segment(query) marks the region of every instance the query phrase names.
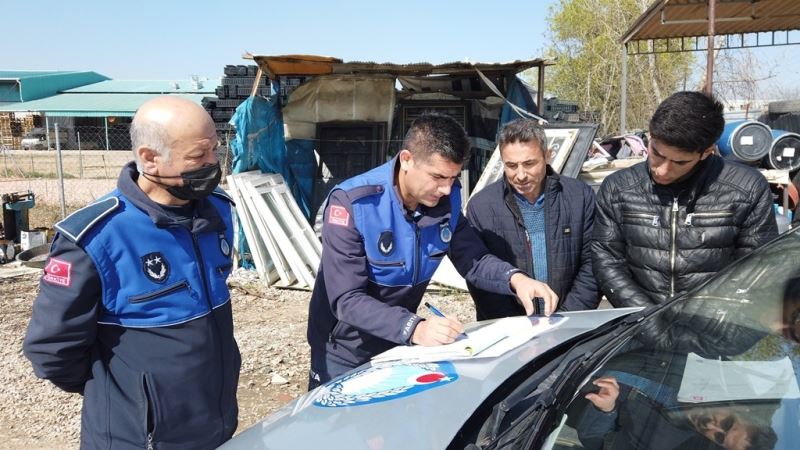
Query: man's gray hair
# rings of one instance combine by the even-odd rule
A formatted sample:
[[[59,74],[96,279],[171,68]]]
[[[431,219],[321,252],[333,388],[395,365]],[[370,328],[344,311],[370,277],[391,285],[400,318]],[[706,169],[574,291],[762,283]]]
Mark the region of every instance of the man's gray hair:
[[[543,128],[535,119],[520,118],[512,121],[506,124],[501,131],[498,143],[501,150],[506,144],[521,143],[536,143],[544,153],[547,154],[546,136]]]
[[[159,123],[152,120],[134,117],[130,127],[130,133],[133,155],[138,171],[142,173],[142,165],[137,152],[138,147],[144,146],[153,149],[160,155],[169,160],[170,152],[169,134],[165,127]]]

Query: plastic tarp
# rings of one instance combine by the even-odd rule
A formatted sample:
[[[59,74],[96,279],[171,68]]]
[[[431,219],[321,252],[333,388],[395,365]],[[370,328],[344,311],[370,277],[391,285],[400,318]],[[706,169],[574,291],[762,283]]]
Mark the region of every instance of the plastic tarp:
[[[322,76],[313,79],[295,89],[290,96],[287,104],[283,110],[283,117],[286,124],[285,135],[287,139],[314,139],[316,135],[316,127],[318,123],[340,121],[391,122],[393,112],[395,105],[394,77],[328,76]]]
[[[508,77],[508,89],[506,93],[506,100],[529,112],[537,113],[538,109],[535,102],[531,96],[529,91],[520,79],[515,75]],[[498,132],[503,125],[510,121],[522,117],[506,102],[502,109],[500,119],[500,125],[498,128]]]
[[[236,135],[229,145],[233,156],[232,173],[239,173],[257,169],[265,173],[277,173],[282,175],[293,196],[304,214],[309,218],[313,178],[316,164],[313,149],[313,141],[284,141],[284,126],[279,97],[275,95],[268,98],[251,96],[237,108],[230,122],[236,129]],[[244,238],[244,233],[240,233],[239,247],[243,253],[249,250]]]
[[[231,150],[233,154],[233,174],[258,169],[266,173],[277,173],[281,174],[304,213],[308,215],[309,209],[310,189],[304,191],[297,178],[306,177],[305,173],[297,174],[295,170],[306,171],[309,161],[313,164],[313,152],[305,152],[295,145],[289,150],[284,139],[284,129],[283,118],[277,95],[267,98],[251,96],[236,109],[230,123],[237,129],[236,137],[231,143]]]

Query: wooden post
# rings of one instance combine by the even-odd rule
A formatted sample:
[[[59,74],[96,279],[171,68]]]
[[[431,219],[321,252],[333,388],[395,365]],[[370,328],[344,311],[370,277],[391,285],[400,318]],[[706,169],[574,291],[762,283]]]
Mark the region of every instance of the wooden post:
[[[263,75],[263,71],[259,65],[258,69],[254,82],[253,87],[251,92],[251,96],[255,96],[257,94],[259,86],[260,81]]]

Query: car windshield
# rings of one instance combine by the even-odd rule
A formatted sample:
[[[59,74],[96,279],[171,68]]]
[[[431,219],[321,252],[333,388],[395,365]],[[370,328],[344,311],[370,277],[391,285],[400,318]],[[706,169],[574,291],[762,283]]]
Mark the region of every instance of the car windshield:
[[[508,427],[522,448],[538,441],[543,448],[617,449],[621,448],[676,449],[759,449],[798,448],[796,442],[800,425],[800,392],[798,385],[800,360],[800,229],[795,229],[725,269],[709,282],[690,294],[669,304],[636,325],[632,332],[615,340],[598,353],[598,361],[586,371],[561,375],[579,378],[558,393],[566,401],[553,403],[558,406],[548,422],[537,426],[535,420],[518,420]],[[536,437],[547,435],[546,443]]]

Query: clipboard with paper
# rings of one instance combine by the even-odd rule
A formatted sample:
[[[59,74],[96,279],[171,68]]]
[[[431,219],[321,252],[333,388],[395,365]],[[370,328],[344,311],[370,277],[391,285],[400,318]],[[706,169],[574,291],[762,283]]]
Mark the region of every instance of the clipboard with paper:
[[[562,316],[533,318],[524,316],[504,318],[475,330],[469,332],[468,337],[446,345],[428,347],[416,345],[410,346],[397,346],[372,358],[373,364],[385,362],[399,361],[410,362],[432,362],[450,360],[497,357],[525,343],[535,336],[564,323],[569,318]]]

